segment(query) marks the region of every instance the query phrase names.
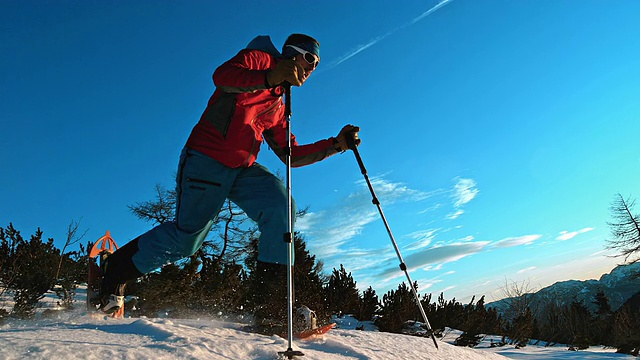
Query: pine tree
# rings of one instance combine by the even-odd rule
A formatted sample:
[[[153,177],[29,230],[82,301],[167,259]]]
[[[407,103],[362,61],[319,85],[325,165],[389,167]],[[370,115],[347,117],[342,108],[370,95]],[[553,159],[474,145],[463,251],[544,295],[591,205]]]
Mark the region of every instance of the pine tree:
[[[322,274],[324,265],[323,262],[316,260],[316,256],[311,254],[306,246],[306,241],[297,232],[294,237],[295,259],[294,273],[295,293],[295,306],[298,307],[304,305],[315,311],[318,318],[319,325],[328,323],[331,315],[326,308],[323,289],[323,285],[326,280]]]
[[[143,316],[154,317],[160,316],[175,317],[186,312],[185,308],[188,304],[187,301],[192,298],[192,290],[191,285],[187,280],[187,275],[188,271],[184,271],[177,263],[164,265],[159,272],[152,272],[145,275],[137,282],[127,286],[127,293],[136,294],[139,298],[139,314]]]
[[[459,337],[454,340],[454,345],[473,348],[477,346],[481,341],[483,337],[482,335],[473,331],[464,331]]]
[[[579,350],[588,348],[591,341],[591,326],[593,322],[593,317],[585,305],[585,304],[580,301],[573,301],[569,306],[569,317],[568,321],[570,334],[572,339],[571,344]]]
[[[618,309],[614,315],[614,325],[612,337],[613,345],[617,348],[617,352],[637,356],[640,354],[640,333],[638,330],[640,322],[640,293],[637,293]]]
[[[473,303],[475,296],[464,309],[463,322],[459,329],[464,331],[462,335],[456,340],[456,345],[461,346],[474,347],[478,345],[483,337],[482,334],[499,334],[501,331],[501,319],[496,310],[495,309],[487,310],[484,305],[485,298],[483,295],[475,305]]]
[[[226,316],[243,312],[246,297],[247,281],[246,273],[241,265],[234,263],[224,263],[208,258],[204,258],[201,269],[198,273],[193,285],[193,306],[194,311],[204,312],[211,315],[222,314]]]
[[[334,314],[344,313],[349,314],[355,314],[358,310],[360,303],[360,298],[356,283],[352,277],[351,273],[347,273],[342,263],[340,266],[340,271],[334,268],[327,284],[324,289],[326,300],[326,305],[329,311]]]
[[[324,264],[320,261],[316,261],[316,257],[307,250],[305,240],[297,232],[294,236],[295,261],[294,268],[294,294],[295,298],[294,309],[304,305],[315,311],[318,319],[318,325],[329,323],[330,315],[325,306],[323,284],[327,281],[322,274]],[[254,238],[251,243],[251,250],[245,260],[245,266],[249,271],[249,275],[247,281],[248,284],[254,284],[254,279],[258,254],[257,250],[258,240]],[[258,290],[249,285],[247,292],[247,298],[246,303],[248,311],[253,311],[254,304],[252,298],[252,294]]]
[[[480,334],[481,325],[484,315],[484,298],[481,299],[477,305],[473,304],[475,297],[475,295],[468,305],[464,307],[464,317],[462,326],[460,328],[463,332],[455,341],[455,345],[459,346],[472,347],[477,346],[482,338]]]
[[[445,327],[460,329],[463,325],[464,319],[464,307],[454,298],[449,301],[444,300],[444,294],[440,293],[437,301],[434,305],[435,309],[432,316],[428,314],[431,320],[433,329],[444,330]]]
[[[380,313],[381,317],[378,318],[375,323],[381,331],[400,333],[405,323],[410,320],[417,320],[420,314],[411,290],[403,281],[395,291],[391,290],[383,296]],[[413,285],[417,288],[417,282]]]
[[[566,344],[572,341],[569,335],[568,336],[567,325],[568,311],[563,307],[555,301],[551,301],[545,308],[545,312],[542,318],[541,333],[541,339],[547,342],[546,346],[553,346],[558,343]]]
[[[523,314],[519,315],[512,321],[510,325],[507,329],[507,335],[514,344],[516,344],[516,347],[525,347],[528,343],[531,338],[534,331],[534,317],[530,309],[528,307]]]
[[[51,289],[55,283],[56,270],[60,255],[58,249],[56,249],[50,237],[45,243],[42,239],[43,232],[38,228],[35,234],[31,236],[29,241],[24,240],[18,233],[16,234],[17,244],[15,251],[15,264],[19,264],[19,270],[14,268],[13,271],[19,271],[6,285],[15,291],[13,314],[18,317],[25,318],[31,317],[35,314],[35,310],[39,301],[43,298],[47,291]]]
[[[19,241],[23,241],[19,232],[15,229],[11,223],[6,229],[1,227],[0,228],[0,285],[0,297],[4,294],[8,288],[5,285],[11,283],[13,278],[19,273],[19,264],[16,263],[16,247]]]
[[[480,321],[480,332],[484,334],[501,334],[503,331],[503,324],[502,317],[495,308],[486,309],[485,305],[485,296],[482,296],[476,305],[476,310],[477,316],[482,318]]]
[[[599,290],[596,294],[592,303],[596,306],[594,326],[594,342],[598,344],[607,345],[611,345],[611,335],[613,327],[612,316],[613,311],[610,305],[609,300],[603,290]]]
[[[374,289],[370,286],[367,290],[364,291],[360,300],[359,309],[356,315],[356,318],[361,321],[371,321],[376,314],[380,311],[380,302],[378,297]]]
[[[593,303],[597,307],[596,311],[596,315],[601,316],[606,316],[611,314],[612,313],[612,309],[610,305],[609,300],[603,290],[599,290],[596,294],[594,298]]]

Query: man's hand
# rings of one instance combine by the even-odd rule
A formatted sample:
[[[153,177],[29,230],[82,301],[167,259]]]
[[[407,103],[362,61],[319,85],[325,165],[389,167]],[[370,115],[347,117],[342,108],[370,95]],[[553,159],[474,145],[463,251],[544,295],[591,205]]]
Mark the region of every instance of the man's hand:
[[[266,76],[269,87],[274,87],[286,82],[287,82],[294,86],[301,86],[303,82],[302,79],[304,75],[304,68],[293,59],[285,59],[278,62],[275,68],[269,71]]]
[[[348,143],[347,139],[349,138],[353,139],[353,143],[357,146],[362,142],[358,137],[358,133],[361,129],[359,127],[352,125],[345,125],[342,129],[336,138],[335,137],[334,147],[338,152],[345,151],[349,149]]]

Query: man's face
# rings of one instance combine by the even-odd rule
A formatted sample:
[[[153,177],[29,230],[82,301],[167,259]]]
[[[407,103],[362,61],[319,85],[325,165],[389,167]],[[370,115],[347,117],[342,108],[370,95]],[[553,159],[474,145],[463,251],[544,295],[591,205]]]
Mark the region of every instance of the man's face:
[[[319,63],[319,59],[316,58],[316,61],[312,63],[309,63],[305,58],[303,54],[298,54],[295,58],[296,62],[302,66],[304,70],[303,78],[301,79],[303,84],[315,69]]]

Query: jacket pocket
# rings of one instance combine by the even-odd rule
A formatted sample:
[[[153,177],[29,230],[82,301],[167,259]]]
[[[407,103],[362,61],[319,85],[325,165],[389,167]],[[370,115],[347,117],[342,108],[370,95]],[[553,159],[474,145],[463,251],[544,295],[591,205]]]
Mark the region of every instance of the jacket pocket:
[[[235,112],[235,108],[237,100],[237,94],[223,92],[212,106],[206,110],[205,118],[225,137],[226,137],[231,121]]]

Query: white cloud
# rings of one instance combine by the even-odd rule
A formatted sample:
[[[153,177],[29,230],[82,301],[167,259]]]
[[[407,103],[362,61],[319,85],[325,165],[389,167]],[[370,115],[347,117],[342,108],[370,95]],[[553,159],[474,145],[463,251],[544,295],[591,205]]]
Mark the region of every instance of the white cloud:
[[[458,286],[452,285],[454,286],[450,286],[443,288],[445,289],[440,290],[441,293],[443,293],[447,292],[451,290],[453,290]]]
[[[427,266],[431,264],[440,264],[457,261],[465,257],[482,251],[490,242],[472,242],[470,243],[459,243],[433,247],[411,254],[404,259],[409,271]],[[394,277],[398,276],[398,272],[397,268],[390,268],[385,270],[381,274],[382,277]]]
[[[518,271],[517,270],[517,274],[520,274],[528,272],[536,269],[538,267],[532,266],[531,267],[525,268]]]
[[[411,21],[408,25],[404,25],[407,26],[413,24],[421,20],[432,13],[436,11],[448,3],[449,3],[454,0],[443,0],[416,18]]]
[[[449,214],[445,217],[448,220],[452,220],[456,219],[465,212],[462,210],[458,210],[454,212]]]
[[[576,231],[568,232],[570,231],[561,231],[559,236],[555,238],[557,239],[555,240],[564,241],[569,240],[580,234],[588,232],[594,230],[594,228],[593,228],[587,227],[589,228],[584,228],[580,230]]]
[[[493,243],[492,246],[498,248],[502,248],[513,247],[523,245],[528,245],[541,238],[543,235],[534,234],[532,235],[528,235],[517,237],[511,237],[500,240]]]
[[[384,198],[384,204],[392,203],[399,200],[406,201],[416,202],[425,200],[441,192],[440,191],[426,192],[421,191],[409,188],[404,184],[399,182],[397,183],[391,182],[385,179],[381,176],[373,177],[370,180],[376,194],[380,199]],[[364,188],[367,187],[365,180],[360,180],[356,183]],[[371,204],[370,197],[369,195],[368,203],[369,207]]]
[[[480,192],[476,187],[476,182],[471,179],[457,178],[457,182],[454,188],[452,196],[454,200],[454,207],[459,208],[464,205],[471,201]]]
[[[353,211],[349,213],[348,211],[335,212],[331,211],[311,212],[297,221],[295,228],[305,235],[313,239],[313,241],[309,243],[309,247],[313,249],[314,254],[324,258],[342,254],[345,250],[340,248],[353,238],[360,234],[364,226],[378,219],[378,213],[373,209],[361,209],[358,211]]]
[[[343,258],[366,251],[353,246],[352,240],[362,233],[365,226],[380,219],[380,215],[377,209],[371,202],[372,196],[365,181],[361,180],[355,183],[360,187],[358,191],[348,195],[346,199],[337,202],[336,207],[316,212],[310,212],[296,222],[295,230],[299,231],[309,239],[308,245],[310,250],[321,259],[326,262],[327,266],[339,266],[332,257]],[[387,205],[402,202],[420,202],[436,194],[412,189],[401,183],[395,183],[385,180],[381,175],[370,180],[383,209]],[[369,259],[374,256],[363,256],[359,259]],[[387,236],[383,231],[380,236]],[[422,238],[423,243],[428,239]],[[414,245],[420,247],[419,242]]]
[[[439,203],[435,203],[437,204],[432,205],[429,207],[425,209],[418,212],[418,214],[423,214],[427,213],[432,212],[438,209],[443,205]]]
[[[416,240],[416,241],[404,247],[408,250],[411,251],[420,249],[430,245],[435,238],[437,233],[440,229],[432,229],[428,230],[422,230],[411,233],[405,236],[411,238]]]

